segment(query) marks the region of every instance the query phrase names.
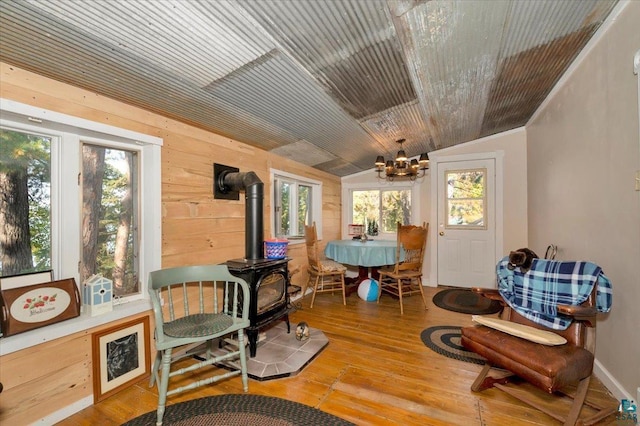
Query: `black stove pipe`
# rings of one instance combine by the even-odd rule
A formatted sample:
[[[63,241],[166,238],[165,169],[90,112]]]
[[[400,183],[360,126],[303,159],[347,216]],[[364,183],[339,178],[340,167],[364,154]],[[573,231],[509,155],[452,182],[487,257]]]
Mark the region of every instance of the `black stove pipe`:
[[[256,260],[264,258],[264,237],[263,212],[264,184],[254,172],[222,172],[219,177],[218,185],[223,186],[225,190],[238,191],[244,190],[245,194],[245,258],[248,260]]]

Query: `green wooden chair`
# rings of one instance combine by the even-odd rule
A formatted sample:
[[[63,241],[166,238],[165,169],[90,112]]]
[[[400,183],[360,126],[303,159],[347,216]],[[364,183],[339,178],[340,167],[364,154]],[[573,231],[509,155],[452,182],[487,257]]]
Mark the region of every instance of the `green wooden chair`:
[[[247,283],[242,279],[231,275],[226,265],[206,265],[169,268],[151,272],[149,276],[149,290],[155,318],[155,337],[157,353],[153,365],[150,386],[156,383],[158,387],[157,425],[162,425],[167,397],[171,395],[223,380],[241,374],[244,392],[248,392],[248,380],[245,350],[245,328],[250,327],[249,312],[250,291]],[[200,379],[179,387],[168,390],[170,378],[221,362],[227,367],[222,374],[217,370]],[[194,352],[187,349],[206,346],[203,361],[199,362],[195,359],[192,365],[171,371],[172,363],[187,356],[193,356]],[[217,351],[217,356],[212,352],[220,346],[221,339],[237,333],[237,345],[225,345],[225,351]],[[194,377],[193,373],[185,378]]]

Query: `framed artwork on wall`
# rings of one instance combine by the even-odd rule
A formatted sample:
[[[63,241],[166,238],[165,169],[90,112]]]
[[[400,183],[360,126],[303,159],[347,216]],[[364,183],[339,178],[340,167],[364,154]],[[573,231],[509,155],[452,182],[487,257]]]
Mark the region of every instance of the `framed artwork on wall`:
[[[93,372],[94,402],[100,401],[143,378],[150,376],[150,358],[149,317],[145,316],[92,334]]]

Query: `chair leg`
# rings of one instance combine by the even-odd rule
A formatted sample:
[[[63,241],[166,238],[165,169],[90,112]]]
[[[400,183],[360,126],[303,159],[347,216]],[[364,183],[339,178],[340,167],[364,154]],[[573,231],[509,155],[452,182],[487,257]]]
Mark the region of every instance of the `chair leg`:
[[[150,380],[149,387],[152,387],[155,383],[158,387],[160,384],[158,373],[160,367],[161,361],[161,351],[156,351],[156,354],[152,367]]]
[[[166,402],[171,363],[172,349],[170,348],[163,351],[162,360],[162,371],[160,379],[157,414],[157,419],[156,426],[161,426],[162,425]]]
[[[397,280],[398,288],[398,292],[400,307],[401,315],[403,315],[403,293],[402,288],[403,284],[401,279],[399,279]]]
[[[248,392],[248,373],[246,355],[244,339],[245,339],[244,330],[240,329],[238,332],[238,340],[240,357],[241,375],[242,382],[243,386],[243,390],[245,393]]]
[[[586,397],[590,380],[590,375],[580,381],[577,387],[573,402],[568,416],[564,424],[566,426],[572,426],[576,424],[578,418]]]
[[[474,392],[480,392],[493,387],[497,384],[503,385],[509,382],[509,378],[513,376],[513,374],[509,374],[501,378],[497,379],[488,375],[492,367],[492,365],[488,363],[485,363],[482,370],[474,381],[471,386],[471,390]]]
[[[314,286],[310,308],[313,308],[313,303],[314,303],[318,288],[319,281],[320,277],[320,274],[317,274],[315,278],[315,281]]]
[[[422,300],[425,307],[425,310],[428,310],[427,304],[421,280],[421,278],[418,278],[417,280],[417,284],[420,292],[421,294]]]
[[[343,305],[346,305],[346,290],[345,277],[344,273],[341,273],[340,275],[340,279],[341,283],[343,300]]]
[[[596,412],[589,416],[580,419],[576,421],[585,426],[589,426],[594,424],[609,416],[618,412],[618,405],[604,404],[598,401],[590,400],[586,394],[583,402],[583,406],[586,405],[596,410]],[[580,389],[579,385],[574,393],[566,392],[561,392],[575,400],[577,397],[577,393]]]
[[[475,392],[479,392],[491,386],[486,387],[482,385],[491,368],[491,366],[489,363],[485,363],[482,370],[481,371],[473,383],[471,387],[471,390]]]
[[[566,426],[572,426],[579,424],[587,426],[591,425],[616,412],[617,407],[606,407],[594,406],[586,400],[590,379],[590,377],[581,380],[578,385],[574,395],[558,391],[557,395],[563,394],[573,399],[572,405],[566,418],[556,411],[549,408],[547,405],[538,403],[536,400],[529,397],[524,393],[520,393],[515,391],[509,387],[500,382],[507,379],[494,379],[488,376],[482,383],[482,385],[492,380],[492,385],[519,400],[535,408],[553,418],[561,422]],[[582,408],[586,404],[600,410],[592,416],[587,418],[579,419]],[[480,380],[480,375],[476,381]]]

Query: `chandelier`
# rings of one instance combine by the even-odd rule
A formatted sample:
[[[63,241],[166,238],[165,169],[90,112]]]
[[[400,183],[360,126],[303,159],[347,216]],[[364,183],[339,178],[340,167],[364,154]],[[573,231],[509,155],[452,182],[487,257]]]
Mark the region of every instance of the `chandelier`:
[[[403,178],[413,181],[424,176],[429,167],[429,159],[427,153],[421,153],[419,160],[413,159],[409,162],[402,145],[406,139],[400,139],[395,142],[401,146],[397,154],[395,160],[385,160],[383,156],[378,156],[375,163],[377,175],[379,179],[383,178],[382,172],[387,181],[392,181],[397,178]]]

